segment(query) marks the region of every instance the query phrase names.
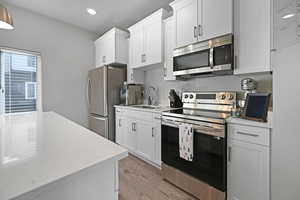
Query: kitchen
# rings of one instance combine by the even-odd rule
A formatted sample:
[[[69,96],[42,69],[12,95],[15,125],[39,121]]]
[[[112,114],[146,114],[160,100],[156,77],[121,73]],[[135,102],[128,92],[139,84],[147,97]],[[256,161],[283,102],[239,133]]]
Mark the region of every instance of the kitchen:
[[[1,54],[8,56],[19,51],[36,57],[37,77],[25,83],[25,98],[30,102],[36,98],[36,110],[46,112],[22,118],[8,113],[17,108],[10,104],[1,108],[4,112],[1,131],[4,160],[14,162],[15,157],[7,157],[4,143],[8,141],[14,146],[13,139],[18,140],[18,131],[24,129],[25,123],[14,125],[14,121],[33,121],[37,125],[27,125],[36,127],[34,133],[45,135],[50,144],[46,147],[63,147],[63,141],[70,141],[70,149],[66,148],[54,162],[61,162],[63,156],[70,157],[70,162],[78,162],[78,168],[71,168],[68,163],[63,163],[54,171],[55,179],[50,183],[36,181],[29,190],[18,190],[17,181],[32,181],[30,176],[22,178],[16,175],[8,190],[6,179],[2,179],[0,186],[0,199],[83,199],[99,199],[102,192],[108,195],[105,199],[241,199],[298,199],[298,181],[297,140],[296,127],[297,121],[297,84],[293,84],[297,79],[297,66],[299,47],[299,0],[266,0],[262,1],[232,0],[217,1],[211,0],[183,0],[135,3],[129,6],[117,1],[99,3],[92,1],[86,4],[75,2],[68,12],[62,8],[71,2],[53,3],[53,8],[47,8],[46,3],[33,1],[28,5],[20,0],[2,3],[11,14],[14,21],[14,30],[1,30],[0,46]],[[73,184],[79,176],[79,169],[102,176],[107,173],[111,184],[90,195],[87,187],[95,188],[102,184],[90,180],[79,185]],[[17,170],[8,170],[3,162],[0,175],[9,179]],[[72,156],[71,152],[87,152],[79,156],[86,159],[84,165]],[[51,165],[38,165],[41,158],[36,158],[36,162],[25,159],[34,166],[44,170]],[[53,138],[46,136],[51,133],[45,128],[53,124],[61,124],[54,129]],[[83,188],[81,196],[74,192],[67,193],[71,187]],[[94,159],[99,169],[94,171],[86,165],[88,160],[90,165]],[[49,111],[53,111],[75,122],[70,124]],[[73,181],[63,181],[68,170],[72,171]],[[72,130],[80,130],[74,140],[68,133]],[[180,140],[188,135],[191,142],[184,144]],[[36,94],[29,98],[30,87],[35,88]],[[104,151],[108,155],[92,153],[92,145],[95,151]],[[41,151],[52,158],[56,152]],[[24,69],[12,65],[11,72]],[[60,133],[65,133],[65,140],[58,140]],[[81,140],[87,140],[86,144],[75,145]],[[1,88],[6,96],[14,94],[7,92]],[[112,167],[105,170],[105,162]],[[56,185],[56,190],[51,190],[51,185]],[[82,6],[85,13],[81,19]],[[116,17],[110,13],[120,13]],[[185,152],[186,147],[193,152]],[[91,134],[89,140],[85,134]],[[82,129],[80,125],[90,129]],[[30,138],[33,133],[29,131]]]

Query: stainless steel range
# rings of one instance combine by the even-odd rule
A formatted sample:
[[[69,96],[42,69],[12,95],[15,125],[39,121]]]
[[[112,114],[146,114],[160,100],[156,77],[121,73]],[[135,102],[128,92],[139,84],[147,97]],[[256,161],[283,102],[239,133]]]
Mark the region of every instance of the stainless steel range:
[[[164,178],[202,200],[226,199],[226,162],[227,158],[226,119],[231,115],[231,111],[236,101],[236,92],[184,92],[182,98],[184,108],[163,112],[162,117],[162,159],[163,163],[162,168]],[[191,125],[194,133],[194,143],[193,160],[189,161],[182,159],[179,154],[179,124],[187,124]]]

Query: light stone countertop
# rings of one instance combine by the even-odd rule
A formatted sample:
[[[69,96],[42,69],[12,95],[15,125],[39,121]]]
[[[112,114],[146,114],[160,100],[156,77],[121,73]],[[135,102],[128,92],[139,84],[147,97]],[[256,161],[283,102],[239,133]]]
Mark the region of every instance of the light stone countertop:
[[[128,155],[128,151],[87,129],[53,112],[40,113],[36,112],[32,113],[13,115],[5,115],[0,117],[0,199],[3,200],[11,199],[72,174],[73,174],[97,164],[105,162],[120,160]]]
[[[157,113],[161,113],[165,111],[177,109],[180,109],[178,108],[172,108],[168,106],[159,106],[156,108],[155,109],[141,108],[129,105],[130,106],[122,105],[116,105],[114,107],[116,108],[120,108],[133,110],[140,111],[148,112]]]
[[[228,123],[242,125],[258,127],[263,128],[267,128],[272,129],[273,127],[272,120],[273,122],[273,112],[268,112],[268,117],[267,122],[259,122],[251,120],[243,119],[241,118],[231,117],[226,120]]]

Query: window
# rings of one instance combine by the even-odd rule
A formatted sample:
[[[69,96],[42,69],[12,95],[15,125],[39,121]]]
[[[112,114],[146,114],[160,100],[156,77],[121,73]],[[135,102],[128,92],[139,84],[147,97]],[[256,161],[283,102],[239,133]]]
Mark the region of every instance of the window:
[[[36,82],[25,82],[25,99],[36,99]]]
[[[4,94],[2,97],[2,106],[5,113],[10,113],[29,112],[36,111],[39,97],[38,93],[37,82],[38,82],[37,75],[38,70],[39,66],[39,62],[40,56],[28,53],[22,52],[17,51],[5,50],[0,49],[1,55],[1,76],[3,80],[1,80],[1,84],[4,89]],[[0,105],[1,103],[1,95],[0,97]]]

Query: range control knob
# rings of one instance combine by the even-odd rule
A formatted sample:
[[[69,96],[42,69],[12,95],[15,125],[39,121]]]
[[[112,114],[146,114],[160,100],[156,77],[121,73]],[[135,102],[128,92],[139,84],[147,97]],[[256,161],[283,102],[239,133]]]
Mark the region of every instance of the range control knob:
[[[234,99],[234,95],[232,94],[229,95],[229,100],[233,100]]]
[[[184,97],[186,99],[189,97],[188,94],[185,94]]]
[[[224,94],[221,95],[221,100],[225,100],[226,99],[226,95]]]
[[[194,97],[194,95],[192,93],[190,96],[190,99],[193,99]]]

